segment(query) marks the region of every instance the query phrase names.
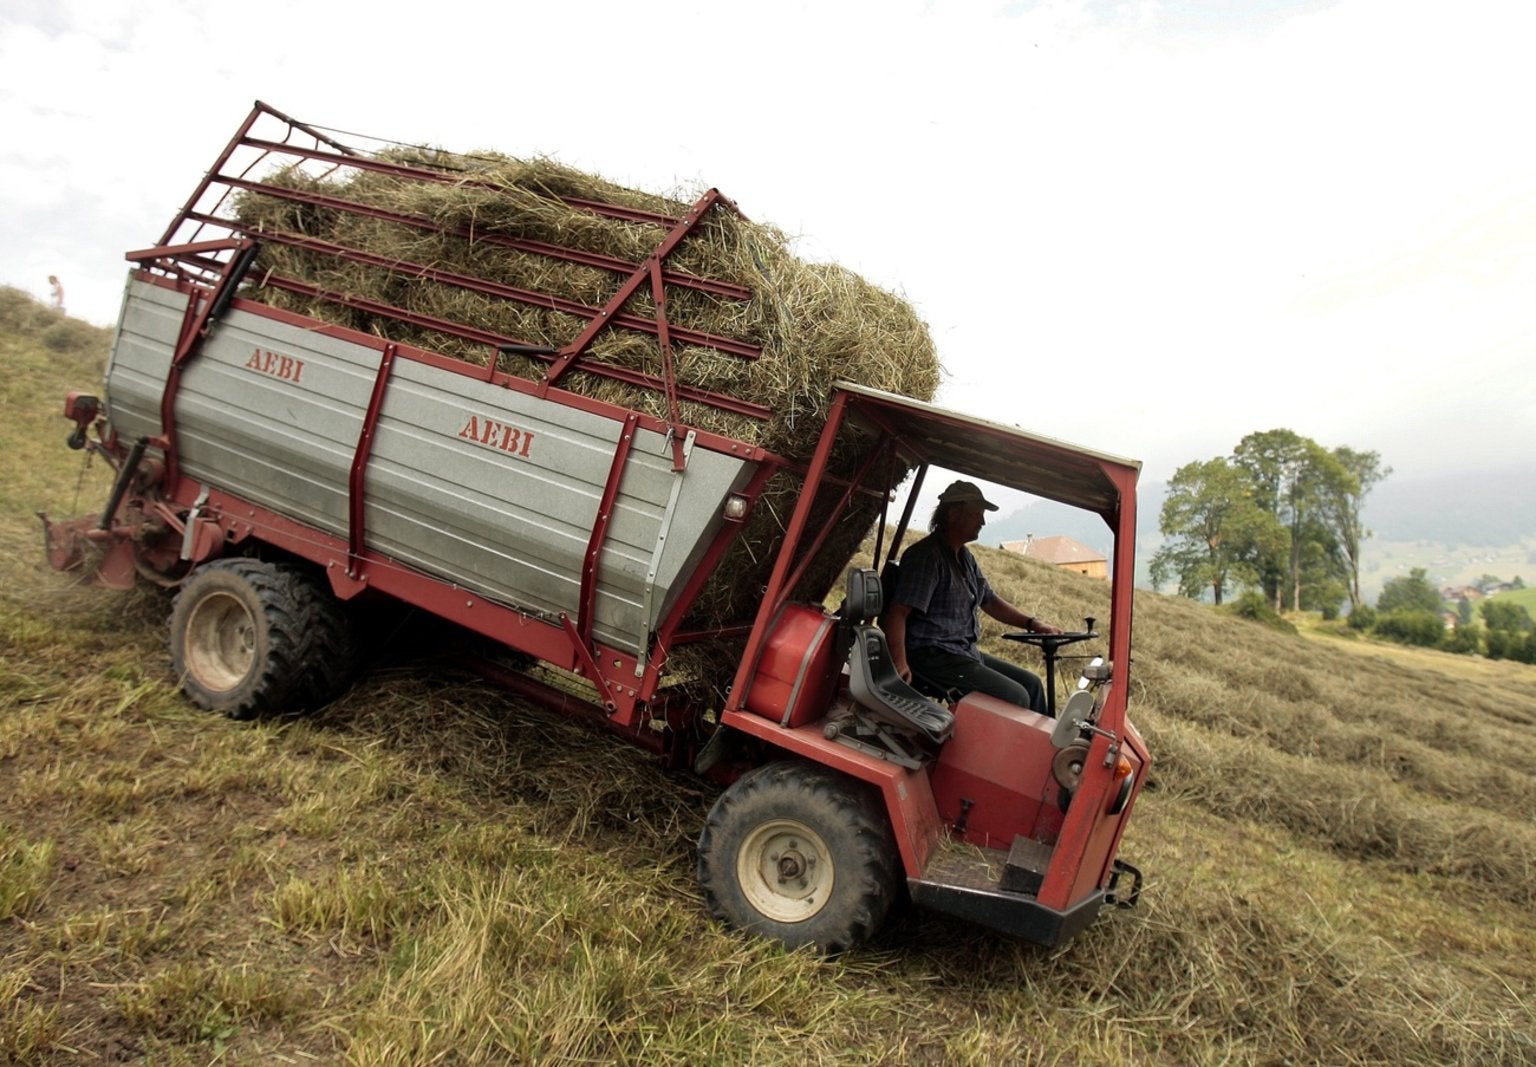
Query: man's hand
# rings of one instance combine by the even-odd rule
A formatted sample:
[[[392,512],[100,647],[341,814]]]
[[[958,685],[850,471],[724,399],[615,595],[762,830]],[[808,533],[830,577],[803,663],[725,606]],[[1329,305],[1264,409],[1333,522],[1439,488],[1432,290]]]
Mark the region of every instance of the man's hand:
[[[1006,625],[1020,627],[1030,632],[1044,634],[1060,634],[1061,630],[1021,610],[1000,596],[995,595],[982,605],[982,611],[996,620]]]
[[[893,664],[902,680],[910,684],[912,679],[912,673],[907,661],[906,650],[906,620],[911,611],[910,605],[902,604],[894,604],[887,609],[885,620],[885,632]]]

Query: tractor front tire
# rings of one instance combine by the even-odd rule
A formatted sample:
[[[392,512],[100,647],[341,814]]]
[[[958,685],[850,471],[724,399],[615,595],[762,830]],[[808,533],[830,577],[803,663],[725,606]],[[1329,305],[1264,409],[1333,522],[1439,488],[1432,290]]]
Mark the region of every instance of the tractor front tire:
[[[891,829],[878,793],[871,787],[822,766],[800,762],[779,762],[760,767],[735,782],[718,800],[707,819],[699,841],[698,876],[710,911],[716,918],[736,928],[782,941],[792,949],[810,945],[823,954],[837,955],[866,941],[882,924],[899,892],[899,864]]]
[[[185,695],[197,706],[240,720],[287,709],[303,675],[308,599],[294,567],[245,558],[215,560],[197,569],[183,585],[174,600],[169,626],[172,661]]]

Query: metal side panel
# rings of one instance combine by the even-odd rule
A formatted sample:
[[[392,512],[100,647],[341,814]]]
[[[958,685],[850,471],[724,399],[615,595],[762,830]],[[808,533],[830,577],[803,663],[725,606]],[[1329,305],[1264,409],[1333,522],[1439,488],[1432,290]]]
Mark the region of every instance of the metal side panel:
[[[579,605],[582,566],[623,424],[619,421],[414,362],[402,361],[397,366],[380,420],[367,484],[369,545],[499,600],[551,615],[575,615]],[[685,473],[672,472],[670,447],[662,434],[639,430],[628,459],[599,562],[593,621],[593,635],[613,646],[643,655],[648,636],[691,572],[688,567],[719,528],[725,496],[750,476],[749,463],[697,449]],[[666,537],[647,612],[647,583],[663,533]],[[676,480],[683,483],[668,531],[663,529]]]
[[[683,479],[668,529],[659,529],[652,525],[630,532],[622,521],[630,516],[623,507],[618,510],[622,533],[614,539],[637,546],[636,551],[644,556],[637,576],[643,581],[659,536],[666,537],[654,562],[656,573],[648,621],[652,627],[669,612],[724,521],[722,515],[727,496],[743,490],[756,469],[756,464],[717,452],[695,449],[689,459],[686,474],[681,476],[672,471],[672,449],[664,434],[641,430],[627,473],[621,505],[631,497],[631,477],[638,483],[637,468],[644,469],[649,492],[656,495],[654,507],[666,509],[675,478]],[[600,573],[605,591],[612,593],[607,555]],[[646,594],[643,584],[639,592],[643,603]]]
[[[124,304],[107,369],[106,402],[109,421],[120,438],[126,441],[160,434],[160,401],[187,301],[187,295],[130,280],[125,291]]]
[[[550,616],[578,612],[583,564],[623,422],[407,359],[396,360],[378,423],[365,484],[366,546],[490,599]],[[347,536],[349,472],[381,356],[377,349],[322,335],[250,312],[230,311],[183,371],[174,416],[183,474],[339,536]],[[672,605],[721,525],[725,498],[751,478],[753,462],[705,449],[693,449],[685,472],[672,471],[672,448],[662,433],[640,430],[630,452],[599,561],[593,616],[595,638],[643,656],[649,636]],[[120,435],[159,434],[160,399],[187,296],[134,280],[130,287],[109,373],[109,412]]]

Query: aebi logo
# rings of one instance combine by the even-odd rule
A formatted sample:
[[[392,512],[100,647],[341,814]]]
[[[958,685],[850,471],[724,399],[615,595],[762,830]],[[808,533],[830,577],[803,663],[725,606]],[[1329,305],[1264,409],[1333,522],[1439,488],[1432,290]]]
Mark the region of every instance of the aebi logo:
[[[304,364],[302,360],[258,347],[244,365],[248,369],[295,383],[300,382]]]
[[[535,437],[534,433],[501,423],[488,417],[482,418],[470,414],[466,424],[457,436],[484,445],[525,458],[529,457],[531,445]]]

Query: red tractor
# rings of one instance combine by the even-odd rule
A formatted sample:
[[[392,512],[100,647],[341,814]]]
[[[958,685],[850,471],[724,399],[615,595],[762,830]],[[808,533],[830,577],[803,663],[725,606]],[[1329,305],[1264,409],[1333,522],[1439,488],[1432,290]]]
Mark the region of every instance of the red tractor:
[[[174,667],[193,703],[237,717],[321,705],[347,684],[355,639],[347,606],[377,599],[404,602],[507,648],[527,670],[485,665],[510,690],[593,722],[725,786],[699,838],[699,874],[711,911],[737,927],[838,952],[871,935],[899,895],[1046,945],[1064,941],[1090,923],[1105,904],[1134,904],[1141,875],[1117,858],[1121,839],[1151,758],[1127,716],[1137,464],[851,383],[837,383],[809,463],[679,421],[676,399],[744,408],[728,395],[685,393],[670,376],[654,384],[673,401],[668,419],[560,389],[560,374],[585,358],[581,343],[545,349],[468,324],[434,319],[430,327],[550,364],[541,382],[271,305],[247,284],[262,244],[315,241],[298,234],[247,231],[206,203],[209,193],[252,185],[239,150],[387,171],[396,180],[442,181],[427,169],[344,149],[331,139],[261,136],[260,121],[312,131],[260,104],[157,246],[128,255],[133,264],[102,397],[70,395],[71,445],[101,454],[117,472],[101,514],[46,526],[51,563],[65,569],[90,563],[99,582],[123,588],[142,578],[177,589],[170,627]],[[923,694],[896,675],[880,626],[882,564],[896,553],[931,467],[1093,511],[1114,537],[1109,618],[1102,634],[1018,635],[1042,644],[1053,700],[1055,649],[1072,641],[1105,643],[1054,719],[975,693]],[[787,525],[775,525],[760,590],[742,616],[694,626],[690,610],[759,509],[771,480],[799,486]],[[723,198],[711,190],[599,313],[611,323],[647,279],[663,289],[662,261]],[[706,691],[668,676],[691,644],[732,641],[734,677]],[[282,185],[281,195],[327,212],[378,213],[330,195]],[[870,525],[879,531],[873,569],[845,570]],[[421,316],[374,299],[364,309],[378,322],[414,323]],[[887,509],[908,488],[887,553]],[[266,266],[261,285],[299,287]],[[840,610],[821,605],[845,581]],[[653,328],[668,337],[661,299]],[[338,260],[364,253],[327,245]]]

